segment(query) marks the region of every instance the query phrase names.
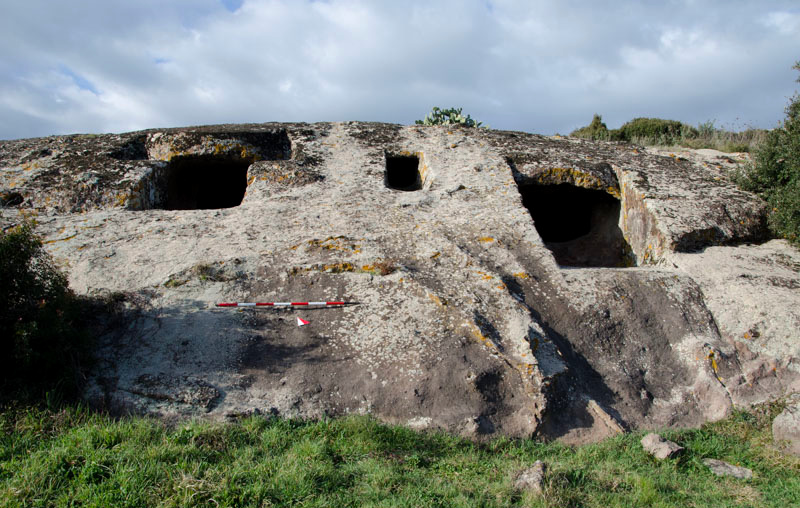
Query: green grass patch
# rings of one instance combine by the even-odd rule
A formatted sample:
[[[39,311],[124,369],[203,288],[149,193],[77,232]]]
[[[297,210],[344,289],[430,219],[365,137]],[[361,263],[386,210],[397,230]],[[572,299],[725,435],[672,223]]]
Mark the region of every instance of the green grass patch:
[[[440,433],[420,433],[404,428],[385,425],[364,415],[317,422],[254,417],[227,424],[191,422],[169,427],[158,421],[140,418],[116,420],[80,409],[53,411],[24,408],[6,410],[0,418],[3,430],[0,446],[0,506],[88,505],[93,506],[516,506],[791,506],[800,502],[800,460],[783,455],[770,444],[770,424],[781,405],[769,405],[752,412],[738,412],[726,420],[697,429],[668,431],[665,435],[688,449],[680,458],[658,462],[643,451],[639,443],[643,433],[625,434],[598,444],[575,448],[553,443],[501,438],[482,445]],[[513,490],[515,474],[538,459],[549,464],[543,497]],[[751,481],[716,478],[701,462],[707,456],[752,468],[756,475]]]

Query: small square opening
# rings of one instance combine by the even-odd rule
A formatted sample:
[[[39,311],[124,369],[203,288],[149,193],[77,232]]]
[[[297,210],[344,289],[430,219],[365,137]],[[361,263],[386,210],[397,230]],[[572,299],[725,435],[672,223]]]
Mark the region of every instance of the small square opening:
[[[403,191],[416,191],[422,189],[422,177],[419,170],[419,157],[412,155],[403,155],[399,156],[387,154],[386,155],[385,186],[391,189]]]

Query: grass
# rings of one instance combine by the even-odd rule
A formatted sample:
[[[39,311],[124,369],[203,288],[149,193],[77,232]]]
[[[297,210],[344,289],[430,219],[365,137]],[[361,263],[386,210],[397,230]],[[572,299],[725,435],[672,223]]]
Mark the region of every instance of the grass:
[[[726,420],[697,429],[668,431],[663,435],[688,448],[682,457],[660,462],[647,455],[640,446],[641,433],[623,435],[595,445],[573,448],[560,444],[502,438],[480,445],[440,433],[420,433],[404,428],[384,425],[364,415],[316,422],[253,417],[229,424],[190,422],[170,428],[155,420],[132,418],[117,421],[79,408],[54,411],[25,408],[6,410],[0,418],[3,431],[0,446],[0,506],[352,506],[691,506],[797,506],[800,501],[800,460],[783,455],[771,445],[770,423],[782,406],[775,403],[751,412],[738,412]],[[549,465],[543,497],[513,490],[514,475],[539,458]],[[701,463],[707,456],[752,468],[756,477],[748,481],[714,477]]]
[[[595,114],[590,125],[575,130],[569,135],[586,139],[609,141],[624,141],[644,146],[661,146],[668,147],[677,146],[698,149],[708,148],[726,152],[753,152],[766,141],[769,130],[751,128],[741,129],[718,127],[713,120],[702,123],[695,127],[676,121],[653,118],[636,118],[626,123],[619,129],[608,129],[600,115]]]
[[[676,142],[680,146],[696,149],[704,149],[709,148],[724,152],[753,152],[764,143],[769,131],[764,129],[748,128],[741,130],[729,130],[715,126],[713,122],[707,122],[698,126],[698,133],[695,137],[683,136]]]

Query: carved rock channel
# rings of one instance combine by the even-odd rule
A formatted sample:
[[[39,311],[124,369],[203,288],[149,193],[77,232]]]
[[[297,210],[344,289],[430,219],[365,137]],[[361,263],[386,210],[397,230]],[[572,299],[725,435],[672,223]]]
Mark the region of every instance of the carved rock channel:
[[[418,428],[439,428],[473,437],[542,435],[571,442],[593,441],[632,428],[694,425],[725,416],[733,406],[754,403],[800,389],[800,254],[783,241],[767,239],[765,203],[734,186],[727,178],[728,161],[709,153],[657,154],[629,145],[490,130],[348,122],[344,123],[228,125],[154,130],[115,135],[78,135],[0,142],[0,216],[4,228],[20,221],[20,211],[35,215],[49,252],[68,269],[72,288],[83,294],[126,293],[125,309],[108,320],[85,397],[111,411],[222,419],[255,412],[304,417],[365,413]],[[361,305],[319,310],[221,309],[216,301],[349,300]],[[297,328],[296,315],[311,323]]]

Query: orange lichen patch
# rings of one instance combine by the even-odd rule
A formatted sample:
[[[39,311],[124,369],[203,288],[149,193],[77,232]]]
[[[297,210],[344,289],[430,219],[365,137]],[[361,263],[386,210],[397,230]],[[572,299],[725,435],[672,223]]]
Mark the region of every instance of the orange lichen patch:
[[[718,366],[716,362],[715,355],[714,351],[712,349],[708,354],[707,359],[709,359],[711,364],[712,369],[716,375],[718,371]]]
[[[430,259],[434,259],[438,258],[441,254],[441,253],[437,251],[432,256],[431,254]]]
[[[437,305],[441,307],[447,305],[447,300],[436,295],[432,293],[428,293],[428,297]]]
[[[377,261],[371,264],[362,265],[361,272],[384,276],[388,275],[392,273],[397,269],[391,261],[385,260],[380,260],[382,261]]]
[[[479,327],[473,323],[470,323],[470,329],[473,336],[482,342],[494,345],[486,336],[484,336]]]
[[[506,290],[507,288],[507,287],[504,283],[497,286],[496,287],[501,290]]]
[[[396,268],[390,261],[380,260],[373,263],[358,266],[350,262],[342,262],[326,264],[316,264],[305,267],[294,267],[289,271],[289,275],[297,275],[301,273],[313,271],[332,273],[364,273],[372,275],[379,275],[383,276],[388,275],[394,272]]]
[[[524,272],[518,272],[511,274],[515,277],[521,279],[526,280],[530,278],[530,276],[528,273]]]
[[[566,183],[585,188],[590,189],[602,190],[619,199],[620,197],[620,192],[618,188],[613,186],[607,186],[604,181],[589,173],[573,168],[567,168],[555,167],[544,171],[536,176],[539,183],[552,185]]]
[[[67,241],[77,236],[77,233],[63,238],[54,239],[52,240],[48,240],[43,242],[45,244],[50,244],[62,241]]]
[[[492,237],[485,236],[487,237],[480,237],[478,240],[479,242],[484,243],[490,243],[495,242],[495,239]]]
[[[338,236],[334,237],[332,236],[323,240],[313,239],[307,242],[308,246],[307,249],[317,248],[326,250],[337,251],[347,251],[356,253],[360,253],[360,245],[353,243],[345,236]]]
[[[491,275],[481,271],[475,270],[474,273],[475,273],[482,276],[480,277],[484,280],[492,280],[494,277]]]
[[[290,270],[290,275],[296,275],[302,272],[316,271],[334,273],[352,272],[356,270],[356,268],[351,262],[338,262],[340,263],[324,264],[316,264],[309,267],[295,267]]]

